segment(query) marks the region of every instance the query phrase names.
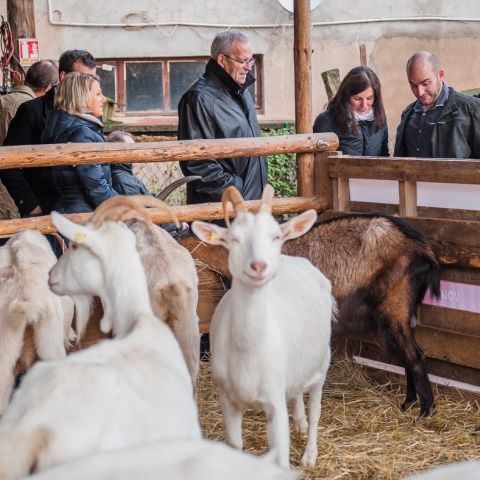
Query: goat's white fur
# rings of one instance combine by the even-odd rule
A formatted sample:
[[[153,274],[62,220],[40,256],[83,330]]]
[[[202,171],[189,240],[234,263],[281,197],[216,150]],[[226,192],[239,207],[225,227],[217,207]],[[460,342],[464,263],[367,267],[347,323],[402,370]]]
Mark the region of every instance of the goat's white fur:
[[[229,250],[229,268],[232,275],[232,288],[225,295],[216,308],[210,328],[212,356],[211,365],[223,410],[228,441],[233,447],[242,448],[241,425],[242,412],[246,406],[260,407],[265,411],[268,423],[268,440],[272,455],[280,466],[289,467],[289,434],[287,400],[295,400],[295,419],[297,429],[304,434],[308,431],[307,445],[301,461],[304,466],[314,466],[317,455],[317,426],[320,415],[322,390],[330,360],[330,347],[331,321],[335,303],[333,299],[329,280],[306,259],[281,255],[281,246],[284,241],[297,237],[309,230],[316,218],[316,212],[310,210],[279,226],[269,212],[261,211],[255,215],[247,212],[240,212],[228,229],[204,222],[194,222],[191,229],[201,240],[213,245],[222,245]],[[309,392],[309,414],[307,423],[303,399],[304,392]]]
[[[66,348],[74,337],[71,327],[74,309],[72,298],[56,296],[48,287],[48,272],[55,263],[56,258],[47,240],[41,233],[31,230],[26,230],[13,235],[0,250],[0,310],[2,314],[0,318],[0,415],[4,413],[12,391],[14,380],[14,367],[21,356],[26,326],[32,326],[36,353],[41,360],[61,359],[66,356]],[[29,367],[35,357],[25,354],[23,358],[23,367]]]
[[[200,430],[190,377],[180,348],[170,329],[152,313],[144,271],[135,246],[135,235],[123,223],[107,222],[97,230],[75,224],[55,212],[51,218],[61,234],[75,243],[62,256],[50,273],[50,286],[57,294],[85,294],[96,295],[101,291],[111,307],[115,339],[103,341],[90,348],[70,355],[65,360],[37,363],[26,376],[19,390],[14,394],[10,408],[0,422],[0,479],[11,480],[27,474],[34,464],[37,471],[93,453],[133,446],[146,442],[177,439],[200,440]]]
[[[129,449],[98,454],[46,470],[30,477],[31,480],[104,480],[111,477],[117,480],[129,480],[136,478],[143,480],[156,480],[160,479],[177,480],[293,480],[298,478],[297,474],[291,471],[285,471],[272,463],[252,455],[239,452],[223,444],[209,441],[196,441],[156,442]]]
[[[125,222],[136,236],[137,249],[144,267],[153,310],[156,316],[167,323],[173,331],[183,352],[194,386],[198,375],[200,351],[199,319],[197,314],[198,294],[198,277],[193,258],[188,250],[179,244],[164,230],[151,222],[136,219]],[[100,322],[100,328],[102,332],[109,333],[112,328],[113,316],[109,298],[103,295],[101,290],[99,293],[103,309],[103,316]],[[85,324],[79,328],[85,332]]]

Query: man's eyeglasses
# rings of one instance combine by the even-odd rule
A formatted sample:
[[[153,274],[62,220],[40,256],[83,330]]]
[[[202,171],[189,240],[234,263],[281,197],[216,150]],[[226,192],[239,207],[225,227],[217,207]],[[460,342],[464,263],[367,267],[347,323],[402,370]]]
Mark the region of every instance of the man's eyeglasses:
[[[225,54],[221,54],[224,56],[232,60],[245,66],[253,67],[253,66],[255,63],[255,58],[246,59],[244,60],[240,60]]]

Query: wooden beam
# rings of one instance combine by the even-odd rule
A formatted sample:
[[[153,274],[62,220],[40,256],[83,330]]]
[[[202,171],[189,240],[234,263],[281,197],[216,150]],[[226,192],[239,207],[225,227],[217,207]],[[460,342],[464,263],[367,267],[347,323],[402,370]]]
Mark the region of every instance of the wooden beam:
[[[423,217],[459,220],[473,220],[480,221],[480,211],[476,210],[471,210],[433,207],[417,206],[418,216]],[[350,201],[350,208],[352,212],[381,212],[393,215],[399,213],[399,206],[396,204],[390,204],[370,202],[354,201]]]
[[[335,69],[328,70],[321,73],[321,75],[325,88],[328,100],[329,102],[337,92],[341,82],[340,79],[340,74],[339,69],[335,68]]]
[[[359,45],[360,61],[360,65],[365,66],[367,66],[367,57],[366,46],[365,44],[361,44]]]
[[[312,91],[311,68],[311,31],[310,8],[310,0],[294,0],[294,66],[295,88],[295,108],[296,132],[302,134],[312,132]],[[302,154],[297,156],[297,176],[298,194],[301,196],[308,196],[312,195],[314,190],[313,181],[313,170],[314,158],[313,154]]]
[[[222,203],[205,203],[207,204],[189,205],[171,207],[172,212],[176,215],[179,221],[183,221],[190,222],[194,220],[214,220],[223,219]],[[326,202],[317,197],[295,197],[291,198],[273,199],[272,209],[273,215],[280,215],[299,212],[309,209],[314,209],[318,211],[323,211],[326,207]],[[57,231],[50,220],[50,216],[37,217],[18,219],[0,221],[0,236],[10,236],[23,229],[34,229],[44,233],[51,233]],[[172,221],[171,216],[164,212],[156,209],[150,209],[150,216],[152,221],[157,224],[168,223]],[[76,223],[85,223],[90,217],[92,213],[82,213],[65,215]],[[257,200],[244,202],[248,209],[256,211],[261,203]],[[231,217],[233,214],[233,209],[229,205],[228,212]]]
[[[331,177],[340,177],[405,181],[410,180],[414,181],[468,184],[480,184],[480,160],[468,159],[445,159],[413,158],[355,157],[345,155],[339,159],[331,158],[329,172]]]
[[[122,163],[127,162],[136,163],[201,160],[216,158],[231,158],[247,156],[263,156],[281,153],[297,153],[329,151],[335,151],[338,147],[338,137],[332,133],[312,134],[229,139],[190,140],[140,143],[129,144],[121,143],[91,143],[4,147],[0,148],[0,169],[99,163]]]

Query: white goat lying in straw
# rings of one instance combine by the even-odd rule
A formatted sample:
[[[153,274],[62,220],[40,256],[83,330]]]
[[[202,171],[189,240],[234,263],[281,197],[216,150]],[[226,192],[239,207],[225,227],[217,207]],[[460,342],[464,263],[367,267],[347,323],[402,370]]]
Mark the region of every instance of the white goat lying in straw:
[[[93,227],[98,228],[106,221],[115,221],[128,220],[127,224],[136,236],[136,246],[146,273],[150,298],[155,315],[170,326],[179,342],[194,385],[198,374],[200,350],[199,321],[196,310],[198,301],[198,278],[194,261],[189,251],[178,243],[164,230],[151,222],[145,206],[168,208],[162,201],[146,196],[116,196],[102,203],[97,209],[94,216],[90,222]],[[101,330],[106,334],[112,329],[112,316],[108,298],[101,289],[97,292],[102,300],[104,315],[100,324]]]
[[[264,459],[235,450],[223,444],[204,440],[198,441],[188,441],[181,440],[173,442],[156,442],[132,448],[97,454],[71,462],[44,471],[27,478],[34,480],[131,480],[137,478],[143,480],[262,480],[293,480],[299,478],[295,472],[284,470]]]
[[[61,359],[67,355],[65,349],[75,337],[71,326],[74,310],[72,298],[56,296],[48,287],[48,272],[55,263],[56,258],[47,240],[41,233],[31,230],[24,230],[11,237],[4,246],[0,248],[0,310],[2,314],[0,318],[0,416],[4,413],[11,395],[14,381],[14,368],[21,355],[24,366],[28,368],[34,362],[34,352],[29,352],[28,358],[22,351],[26,326],[32,326],[36,353],[41,360]]]
[[[53,291],[60,295],[95,294],[102,291],[109,306],[115,339],[104,341],[59,361],[37,363],[27,374],[21,386],[14,395],[8,411],[0,421],[0,480],[16,479],[34,470],[38,471],[94,453],[124,448],[158,440],[200,440],[201,436],[190,377],[181,350],[169,327],[159,320],[152,312],[144,270],[135,245],[135,235],[122,223],[108,221],[97,229],[73,223],[61,215],[53,213],[52,220],[62,235],[73,242],[51,270],[49,282]]]
[[[268,420],[268,437],[273,456],[281,466],[289,467],[289,432],[286,400],[295,399],[295,418],[297,429],[304,434],[308,431],[308,442],[301,461],[304,466],[314,466],[317,455],[317,427],[320,415],[322,390],[330,360],[330,340],[332,316],[335,304],[329,280],[306,259],[281,255],[282,244],[287,240],[299,237],[310,229],[317,217],[316,211],[310,210],[279,226],[271,214],[272,187],[268,184],[264,190],[259,212],[255,215],[247,211],[240,194],[234,187],[226,188],[222,198],[224,210],[230,200],[236,209],[236,219],[227,229],[204,222],[194,222],[191,229],[200,239],[209,244],[225,246],[229,251],[229,268],[233,279],[232,288],[225,295],[216,308],[210,328],[212,353],[211,364],[223,409],[228,440],[231,445],[242,449],[241,427],[242,411],[247,406],[263,407]],[[309,416],[307,424],[303,399],[304,391],[309,393]]]

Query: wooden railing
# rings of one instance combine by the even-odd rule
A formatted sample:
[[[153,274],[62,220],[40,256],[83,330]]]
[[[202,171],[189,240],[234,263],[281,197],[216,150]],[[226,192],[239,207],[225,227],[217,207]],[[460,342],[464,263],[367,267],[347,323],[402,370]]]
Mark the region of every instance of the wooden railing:
[[[252,138],[212,140],[172,141],[128,144],[120,143],[105,143],[45,145],[22,147],[0,147],[0,169],[19,167],[23,168],[96,163],[139,163],[202,160],[216,158],[231,158],[247,156],[264,156],[282,153],[314,153],[318,162],[322,162],[326,167],[328,160],[327,155],[338,147],[338,139],[335,134],[324,133]],[[275,214],[297,213],[311,207],[319,211],[326,209],[329,203],[328,190],[321,186],[328,185],[325,167],[324,175],[317,178],[318,196],[305,198],[301,197],[274,200],[273,209]],[[47,234],[55,231],[48,215],[41,217],[0,221],[0,236],[9,236],[22,229],[33,228]],[[191,221],[197,219],[210,220],[223,218],[220,204],[209,204],[172,207],[179,221]],[[168,223],[172,218],[162,212],[153,210],[152,220],[158,223]],[[68,215],[74,221],[85,222],[91,214]],[[250,209],[256,207],[256,202],[247,203]]]

